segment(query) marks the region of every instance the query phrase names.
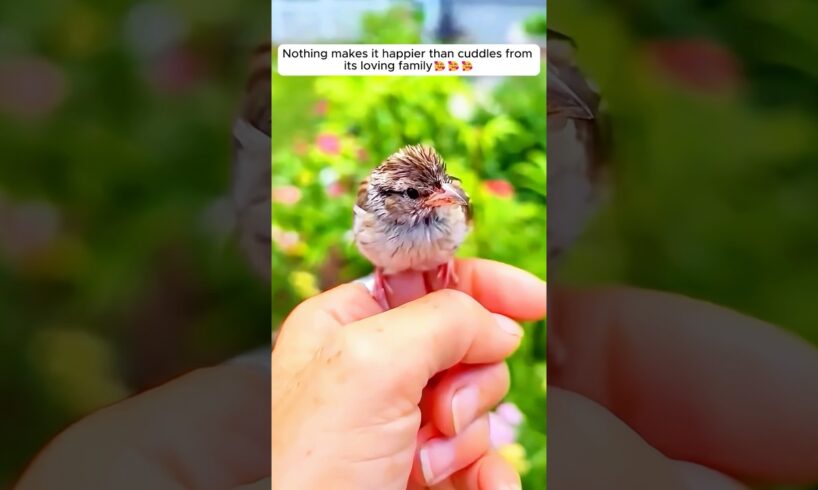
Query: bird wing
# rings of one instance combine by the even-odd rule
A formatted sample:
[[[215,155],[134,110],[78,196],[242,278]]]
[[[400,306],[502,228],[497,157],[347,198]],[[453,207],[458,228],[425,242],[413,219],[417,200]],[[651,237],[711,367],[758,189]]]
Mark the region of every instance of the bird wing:
[[[355,208],[361,208],[362,211],[366,211],[367,205],[368,183],[369,177],[366,177],[360,184],[357,192],[356,199],[356,203]],[[356,209],[356,214],[358,210]]]
[[[547,112],[550,118],[553,114],[559,114],[569,118],[594,120],[599,109],[600,96],[576,66],[576,45],[570,37],[549,29],[548,33],[549,53],[547,64],[548,85],[547,102]]]

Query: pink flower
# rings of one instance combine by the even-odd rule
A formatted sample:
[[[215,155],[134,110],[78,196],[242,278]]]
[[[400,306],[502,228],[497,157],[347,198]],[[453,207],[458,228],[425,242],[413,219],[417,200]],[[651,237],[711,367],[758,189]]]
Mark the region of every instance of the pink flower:
[[[51,203],[44,201],[16,202],[7,201],[0,195],[0,228],[5,232],[0,235],[0,256],[5,256],[12,261],[21,261],[34,257],[39,253],[47,251],[56,242],[61,230],[61,219],[57,209]]]
[[[336,135],[328,133],[323,133],[317,136],[316,144],[320,151],[326,154],[331,155],[337,155],[340,151],[340,140]]]
[[[680,39],[678,40],[657,40],[648,44],[646,48],[648,57],[660,71],[688,87],[705,92],[719,92],[730,91],[736,88],[741,79],[741,69],[735,55],[725,47],[711,40],[703,39]]]
[[[273,226],[271,230],[271,235],[272,241],[278,248],[286,253],[293,251],[298,247],[301,242],[299,234],[297,232],[284,230],[277,227]]]
[[[280,204],[289,205],[294,205],[301,199],[301,190],[295,186],[287,185],[288,186],[274,187],[272,190],[272,201]]]
[[[9,113],[14,116],[22,119],[31,120],[39,119],[47,116],[60,106],[68,93],[68,85],[66,77],[62,69],[48,60],[41,58],[30,57],[26,58],[11,59],[0,63],[0,111]]]
[[[518,427],[523,422],[523,416],[519,409],[513,403],[507,402],[497,407],[495,411],[489,413],[489,425],[491,444],[495,448],[516,442]]]
[[[321,116],[325,116],[327,113],[329,108],[329,104],[327,100],[321,99],[315,103],[313,110],[316,115]]]
[[[345,187],[340,182],[336,181],[326,186],[326,191],[329,196],[335,198],[342,196],[345,192]]]
[[[368,160],[369,156],[367,151],[365,148],[361,147],[357,151],[356,155],[359,160],[364,161]]]
[[[148,68],[148,78],[157,91],[168,94],[176,94],[190,89],[204,77],[204,65],[192,51],[183,48],[179,48],[170,51],[157,58]]]
[[[500,179],[484,180],[483,185],[486,191],[495,196],[499,197],[508,198],[513,197],[515,191],[511,183],[505,180]]]
[[[515,404],[510,402],[505,402],[498,406],[495,410],[496,414],[503,418],[504,420],[513,425],[516,426],[522,423],[523,419],[523,414]]]

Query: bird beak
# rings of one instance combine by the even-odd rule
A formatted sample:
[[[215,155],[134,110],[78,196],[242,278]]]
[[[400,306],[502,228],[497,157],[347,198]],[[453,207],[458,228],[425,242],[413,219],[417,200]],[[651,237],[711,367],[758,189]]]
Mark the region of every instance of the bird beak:
[[[448,183],[443,183],[441,190],[435,192],[427,199],[426,204],[432,207],[436,207],[448,205],[467,205],[468,201],[464,193],[459,189]]]

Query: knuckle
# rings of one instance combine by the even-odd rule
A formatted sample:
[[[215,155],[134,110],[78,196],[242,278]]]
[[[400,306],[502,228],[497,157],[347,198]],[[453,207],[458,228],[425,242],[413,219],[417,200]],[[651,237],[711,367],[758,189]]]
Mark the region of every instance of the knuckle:
[[[504,394],[509,391],[511,378],[510,377],[510,370],[508,366],[505,362],[500,363],[495,371],[496,381],[497,385],[502,388],[501,390]]]
[[[339,342],[338,350],[339,354],[345,361],[347,365],[353,368],[357,368],[368,369],[379,366],[382,362],[383,357],[381,354],[382,348],[376,340],[370,335],[360,329],[349,328],[342,331],[338,338]]]
[[[428,299],[433,305],[448,308],[454,308],[466,314],[477,314],[483,311],[482,306],[473,298],[467,294],[461,291],[450,289],[443,289],[432,293],[427,296]]]

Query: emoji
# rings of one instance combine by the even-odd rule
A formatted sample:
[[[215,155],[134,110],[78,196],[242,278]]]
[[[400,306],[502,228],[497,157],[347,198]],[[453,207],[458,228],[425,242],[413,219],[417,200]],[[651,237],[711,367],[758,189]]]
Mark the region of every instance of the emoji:
[[[459,68],[459,66],[457,62],[455,61],[449,61],[448,67],[449,65],[449,71],[457,71]]]
[[[443,71],[445,68],[445,64],[441,61],[435,61],[434,64],[435,71]]]
[[[461,62],[463,71],[471,71],[473,67],[472,63],[470,61],[464,60]]]

